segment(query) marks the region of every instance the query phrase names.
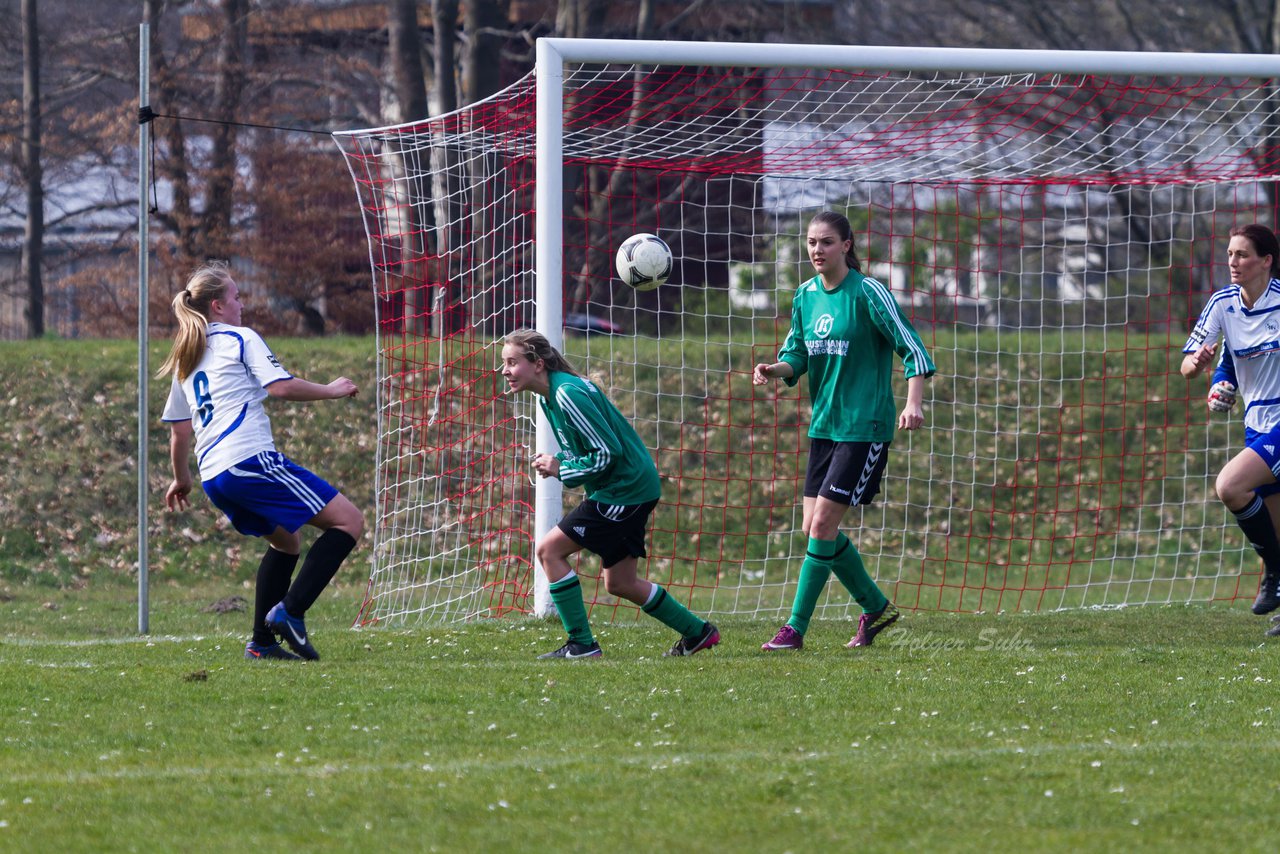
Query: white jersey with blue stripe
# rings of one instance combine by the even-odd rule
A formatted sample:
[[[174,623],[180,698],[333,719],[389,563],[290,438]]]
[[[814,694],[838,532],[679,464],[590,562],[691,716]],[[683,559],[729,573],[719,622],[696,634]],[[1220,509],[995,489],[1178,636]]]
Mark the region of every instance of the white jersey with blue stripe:
[[[182,382],[174,377],[162,418],[167,422],[191,420],[195,437],[195,452],[202,480],[207,481],[241,461],[275,448],[269,419],[261,403],[267,397],[266,386],[293,377],[281,365],[260,336],[251,329],[214,322],[209,325],[205,352],[193,371]]]
[[[1184,354],[1194,352],[1207,343],[1223,340],[1224,353],[1229,354],[1234,365],[1239,392],[1245,404],[1245,426],[1260,433],[1269,432],[1280,424],[1280,280],[1272,278],[1267,289],[1251,308],[1245,308],[1239,285],[1230,285],[1214,292],[1202,312],[1183,349]]]

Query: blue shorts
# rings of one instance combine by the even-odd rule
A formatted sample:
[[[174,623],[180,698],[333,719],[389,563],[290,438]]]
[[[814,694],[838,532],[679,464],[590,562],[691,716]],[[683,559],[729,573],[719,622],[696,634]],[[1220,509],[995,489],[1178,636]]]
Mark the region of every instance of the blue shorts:
[[[273,533],[278,526],[291,533],[295,532],[317,515],[340,492],[329,483],[274,450],[244,460],[202,484],[204,491],[215,506],[222,510],[239,533],[251,536],[263,536]]]
[[[1246,446],[1260,456],[1276,477],[1280,481],[1280,426],[1267,433],[1261,433],[1246,427]],[[1259,486],[1253,491],[1263,498],[1280,492],[1280,482]]]

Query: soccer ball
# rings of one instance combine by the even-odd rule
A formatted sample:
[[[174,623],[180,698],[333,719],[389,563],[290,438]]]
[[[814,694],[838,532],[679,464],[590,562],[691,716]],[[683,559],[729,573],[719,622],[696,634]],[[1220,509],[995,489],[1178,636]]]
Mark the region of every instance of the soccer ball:
[[[615,260],[616,270],[623,281],[637,291],[648,291],[656,289],[666,281],[673,268],[673,257],[670,249],[662,239],[651,233],[638,233],[626,239],[618,248]]]

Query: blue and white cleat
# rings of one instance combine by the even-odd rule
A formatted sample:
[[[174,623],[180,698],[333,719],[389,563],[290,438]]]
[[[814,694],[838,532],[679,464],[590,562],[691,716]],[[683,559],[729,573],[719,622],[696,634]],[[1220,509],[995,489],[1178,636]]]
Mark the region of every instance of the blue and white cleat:
[[[319,660],[319,654],[309,641],[304,620],[287,613],[282,601],[272,608],[268,613],[265,619],[266,627],[278,635],[302,658],[310,660]]]
[[[302,659],[298,656],[286,650],[278,643],[260,644],[251,640],[246,645],[244,656],[247,660],[255,661],[266,660],[283,660],[298,661]]]

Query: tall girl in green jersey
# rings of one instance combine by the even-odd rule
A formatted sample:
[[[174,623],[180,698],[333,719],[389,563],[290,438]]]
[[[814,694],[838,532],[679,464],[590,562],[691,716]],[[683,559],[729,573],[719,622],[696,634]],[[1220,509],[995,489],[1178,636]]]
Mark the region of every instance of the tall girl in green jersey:
[[[856,634],[847,647],[871,646],[875,636],[899,619],[899,611],[870,577],[856,547],[839,529],[848,506],[871,503],[878,492],[895,429],[916,430],[924,423],[922,404],[925,381],[936,369],[919,336],[884,285],[861,272],[848,218],[827,210],[814,217],[807,230],[807,251],[817,275],[797,288],[793,301],[791,328],[775,363],[757,363],[752,374],[755,386],[780,378],[791,387],[807,372],[811,402],[810,451],[803,494],[803,531],[809,539],[790,618],[762,650],[801,649],[818,599],[833,572],[863,609]],[[895,352],[903,359],[907,381],[907,400],[896,420],[892,383],[892,357]]]
[[[540,476],[557,478],[567,487],[583,486],[587,497],[536,544],[536,555],[549,581],[551,595],[569,638],[562,647],[538,657],[572,659],[599,657],[603,653],[590,628],[579,580],[567,559],[585,548],[601,557],[606,591],[639,605],[644,612],[681,634],[667,655],[688,656],[718,644],[720,637],[715,626],[690,612],[659,585],[637,577],[637,559],[647,556],[645,541],[647,522],[662,493],[659,475],[647,448],[629,423],[594,383],[580,376],[543,334],[525,328],[505,336],[501,373],[513,392],[528,391],[538,395],[541,408],[556,435],[562,451],[556,454],[536,453],[532,465]]]

